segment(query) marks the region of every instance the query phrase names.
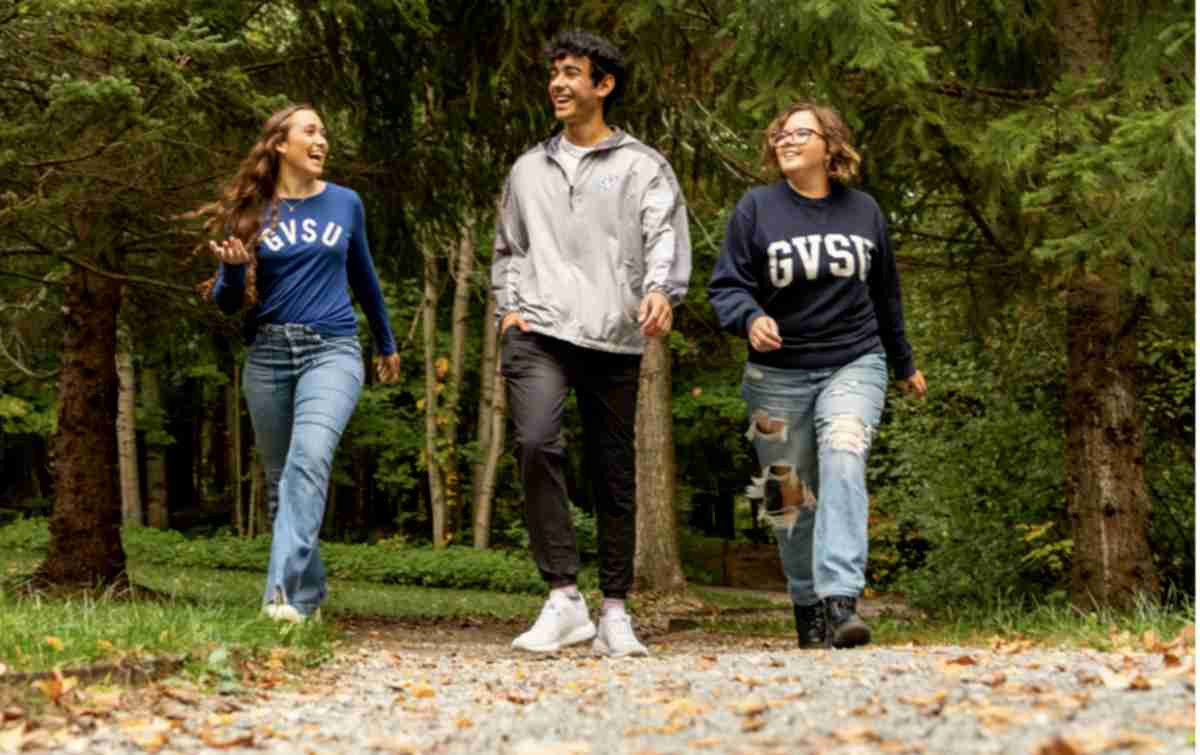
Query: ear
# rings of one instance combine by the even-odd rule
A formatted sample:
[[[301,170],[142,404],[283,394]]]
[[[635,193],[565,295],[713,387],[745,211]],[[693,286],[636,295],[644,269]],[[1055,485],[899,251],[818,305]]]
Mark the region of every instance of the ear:
[[[611,94],[611,93],[615,87],[615,77],[611,74],[605,74],[600,83],[595,86],[596,93],[602,97],[606,97]]]

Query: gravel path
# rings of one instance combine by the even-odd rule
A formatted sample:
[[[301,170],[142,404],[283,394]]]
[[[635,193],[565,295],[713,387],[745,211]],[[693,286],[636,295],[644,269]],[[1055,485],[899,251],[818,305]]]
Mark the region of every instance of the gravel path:
[[[47,722],[18,736],[12,726],[0,733],[0,746],[79,753],[264,753],[502,753],[520,755],[591,753],[1032,753],[1062,755],[1103,752],[1193,752],[1195,718],[1194,659],[1168,651],[1121,654],[1007,644],[993,648],[873,646],[853,651],[799,651],[782,639],[723,638],[691,632],[656,638],[650,659],[595,660],[586,644],[547,658],[518,655],[507,648],[508,629],[506,628],[391,627],[363,634],[351,649],[318,670],[292,677],[268,664],[258,672],[257,692],[212,697],[163,683],[114,700],[115,692],[85,692],[59,728]]]

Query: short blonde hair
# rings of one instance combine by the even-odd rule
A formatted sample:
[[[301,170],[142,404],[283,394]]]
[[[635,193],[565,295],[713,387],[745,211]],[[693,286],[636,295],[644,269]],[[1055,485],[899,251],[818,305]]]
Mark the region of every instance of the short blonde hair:
[[[781,174],[775,149],[771,142],[771,134],[783,127],[791,116],[799,112],[811,112],[820,125],[825,138],[827,149],[826,172],[831,179],[847,184],[858,177],[861,157],[852,144],[852,135],[842,116],[831,107],[806,100],[795,103],[771,121],[763,134],[761,162],[764,174],[771,178],[776,178]]]

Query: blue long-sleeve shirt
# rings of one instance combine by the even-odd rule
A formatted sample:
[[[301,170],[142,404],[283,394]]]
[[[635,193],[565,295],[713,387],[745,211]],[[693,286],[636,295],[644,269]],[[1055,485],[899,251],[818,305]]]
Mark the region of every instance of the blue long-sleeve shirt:
[[[753,189],[742,197],[728,223],[722,250],[710,283],[709,297],[723,328],[744,338],[753,320],[765,313],[777,321],[783,344],[779,350],[749,353],[749,362],[771,367],[814,369],[842,366],[867,353],[883,349],[898,380],[915,373],[912,351],[905,334],[898,273],[883,214],[875,201],[865,193],[833,183],[828,196],[816,200],[802,196],[782,181]]]
[[[380,285],[369,250],[363,204],[356,191],[327,182],[322,193],[304,199],[280,201],[278,222],[273,230],[264,230],[258,244],[256,281],[259,302],[253,325],[295,323],[307,325],[323,336],[357,336],[357,322],[350,296],[351,289],[367,317],[377,354],[386,357],[397,350]],[[212,296],[223,312],[234,313],[242,306],[245,283],[245,267],[221,265]]]

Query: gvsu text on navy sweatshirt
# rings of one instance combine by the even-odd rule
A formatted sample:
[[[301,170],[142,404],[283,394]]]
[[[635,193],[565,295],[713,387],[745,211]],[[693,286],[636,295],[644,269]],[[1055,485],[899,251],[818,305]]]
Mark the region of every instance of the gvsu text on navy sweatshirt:
[[[357,322],[349,294],[351,288],[368,320],[377,352],[381,357],[395,353],[396,347],[380,285],[369,251],[363,204],[357,193],[350,189],[328,182],[322,192],[302,200],[280,202],[278,223],[263,231],[258,244],[257,285],[259,302],[254,325],[295,323],[307,325],[323,336],[357,336]],[[242,306],[246,267],[221,265],[212,296],[222,310],[232,314]]]
[[[768,352],[749,351],[749,362],[771,367],[805,369],[839,367],[882,347],[896,377],[903,380],[915,372],[911,348],[905,336],[898,275],[883,215],[876,202],[865,193],[833,183],[830,194],[820,199],[805,198],[782,181],[753,189],[742,197],[729,221],[721,253],[710,283],[709,297],[723,328],[745,338],[755,318],[765,314],[777,321],[783,344],[780,349]]]

